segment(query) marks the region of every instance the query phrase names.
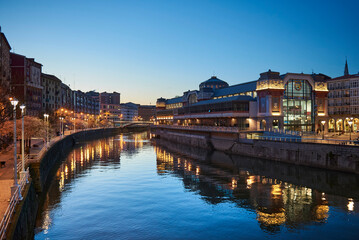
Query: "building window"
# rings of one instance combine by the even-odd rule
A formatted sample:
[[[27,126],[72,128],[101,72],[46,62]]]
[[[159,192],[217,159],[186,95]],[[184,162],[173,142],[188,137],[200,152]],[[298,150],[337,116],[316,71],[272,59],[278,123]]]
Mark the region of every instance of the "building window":
[[[312,131],[314,123],[313,103],[312,98],[312,87],[307,80],[289,80],[285,87],[284,97],[283,102],[284,126],[286,129],[298,131]]]

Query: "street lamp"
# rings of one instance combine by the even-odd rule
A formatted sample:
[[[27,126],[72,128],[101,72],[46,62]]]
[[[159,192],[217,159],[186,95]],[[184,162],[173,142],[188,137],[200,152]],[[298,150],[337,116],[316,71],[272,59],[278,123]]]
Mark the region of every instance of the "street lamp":
[[[48,121],[49,115],[50,114],[44,114],[44,118],[46,126],[46,148],[48,148],[49,137],[48,136],[48,129],[49,121],[48,123],[49,119]]]
[[[12,196],[19,187],[18,183],[17,182],[17,153],[16,128],[16,107],[18,103],[18,100],[14,98],[10,98],[10,101],[13,106],[13,110],[14,128],[14,184],[11,188],[11,194]],[[21,193],[19,188],[19,198],[22,199]]]
[[[60,120],[60,130],[61,138],[63,138],[63,119],[65,118],[61,117],[59,118]]]
[[[76,121],[75,123],[76,118],[72,118],[74,127],[73,131],[74,129],[74,134],[76,131],[76,125],[75,127]]]
[[[324,134],[325,126],[324,128],[326,121],[324,120],[322,120],[321,123],[323,127],[323,130],[322,139],[324,139]]]
[[[22,144],[21,148],[22,156],[22,170],[20,174],[21,178],[22,178],[26,175],[25,168],[25,161],[24,144],[24,111],[26,106],[23,104],[20,106],[22,118],[22,139],[21,146]]]
[[[349,127],[350,138],[350,142],[351,140],[351,134],[353,121],[352,117],[349,121],[348,119],[348,123],[350,128]]]

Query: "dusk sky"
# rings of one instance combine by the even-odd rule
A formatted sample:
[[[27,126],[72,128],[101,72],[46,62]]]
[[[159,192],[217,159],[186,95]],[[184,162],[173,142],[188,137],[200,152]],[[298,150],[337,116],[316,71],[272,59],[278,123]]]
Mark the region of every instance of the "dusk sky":
[[[343,75],[345,60],[347,56],[350,74],[359,73],[359,34],[358,1],[190,1],[88,1],[34,1],[0,0],[0,24],[14,52],[32,58],[43,65],[43,72],[56,75],[73,89],[104,91],[110,92],[116,91],[121,93],[121,102],[133,102],[143,104],[154,104],[159,97],[169,98],[181,95],[184,91],[198,89],[199,83],[210,78],[213,74],[231,85],[258,79],[260,73],[269,69],[281,72],[312,73],[323,73],[333,77]]]

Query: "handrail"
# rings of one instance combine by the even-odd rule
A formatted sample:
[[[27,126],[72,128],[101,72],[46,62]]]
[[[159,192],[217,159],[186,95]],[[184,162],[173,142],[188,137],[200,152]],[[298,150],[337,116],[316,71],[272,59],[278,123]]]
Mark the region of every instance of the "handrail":
[[[348,145],[355,146],[355,145],[359,144],[359,142],[354,140],[349,140],[333,139],[329,139],[309,138],[302,138],[294,137],[274,136],[257,136],[258,141],[259,140],[274,141],[293,142],[303,142],[314,143],[331,144],[344,145]]]
[[[203,131],[204,130],[209,130],[213,131],[226,132],[237,133],[239,132],[239,128],[237,127],[232,127],[214,126],[186,126],[168,125],[158,125],[161,127],[172,129],[187,129]]]
[[[17,165],[17,169],[18,173],[22,171],[22,159],[18,159]],[[29,156],[27,153],[24,157],[24,161],[25,167],[25,169],[28,163]]]
[[[27,171],[25,175],[24,174],[20,180],[19,185],[19,186],[15,191],[10,200],[8,208],[6,210],[2,220],[1,219],[0,228],[0,240],[1,240],[5,239],[6,235],[6,231],[12,217],[14,213],[15,208],[18,202],[22,200],[21,193],[25,188],[25,187],[28,182],[29,172],[29,168],[27,168]]]

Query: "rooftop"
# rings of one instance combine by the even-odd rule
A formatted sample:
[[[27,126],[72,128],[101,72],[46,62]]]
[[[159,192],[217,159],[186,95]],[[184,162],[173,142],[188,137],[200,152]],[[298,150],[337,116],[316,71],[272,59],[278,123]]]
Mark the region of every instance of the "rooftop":
[[[200,101],[194,104],[190,105],[191,106],[195,106],[209,104],[221,103],[225,102],[240,101],[254,101],[254,98],[250,96],[233,96],[235,97],[231,97],[216,99],[212,99],[208,100]]]
[[[330,79],[333,80],[338,80],[345,79],[358,78],[359,76],[359,72],[358,74],[346,75],[341,76],[336,78]]]
[[[182,97],[177,97],[169,99],[166,100],[166,104],[171,104],[178,103],[182,102]]]
[[[228,87],[215,90],[213,97],[225,96],[233,94],[246,92],[255,91],[256,89],[257,80],[254,81],[235,85],[233,85]]]

